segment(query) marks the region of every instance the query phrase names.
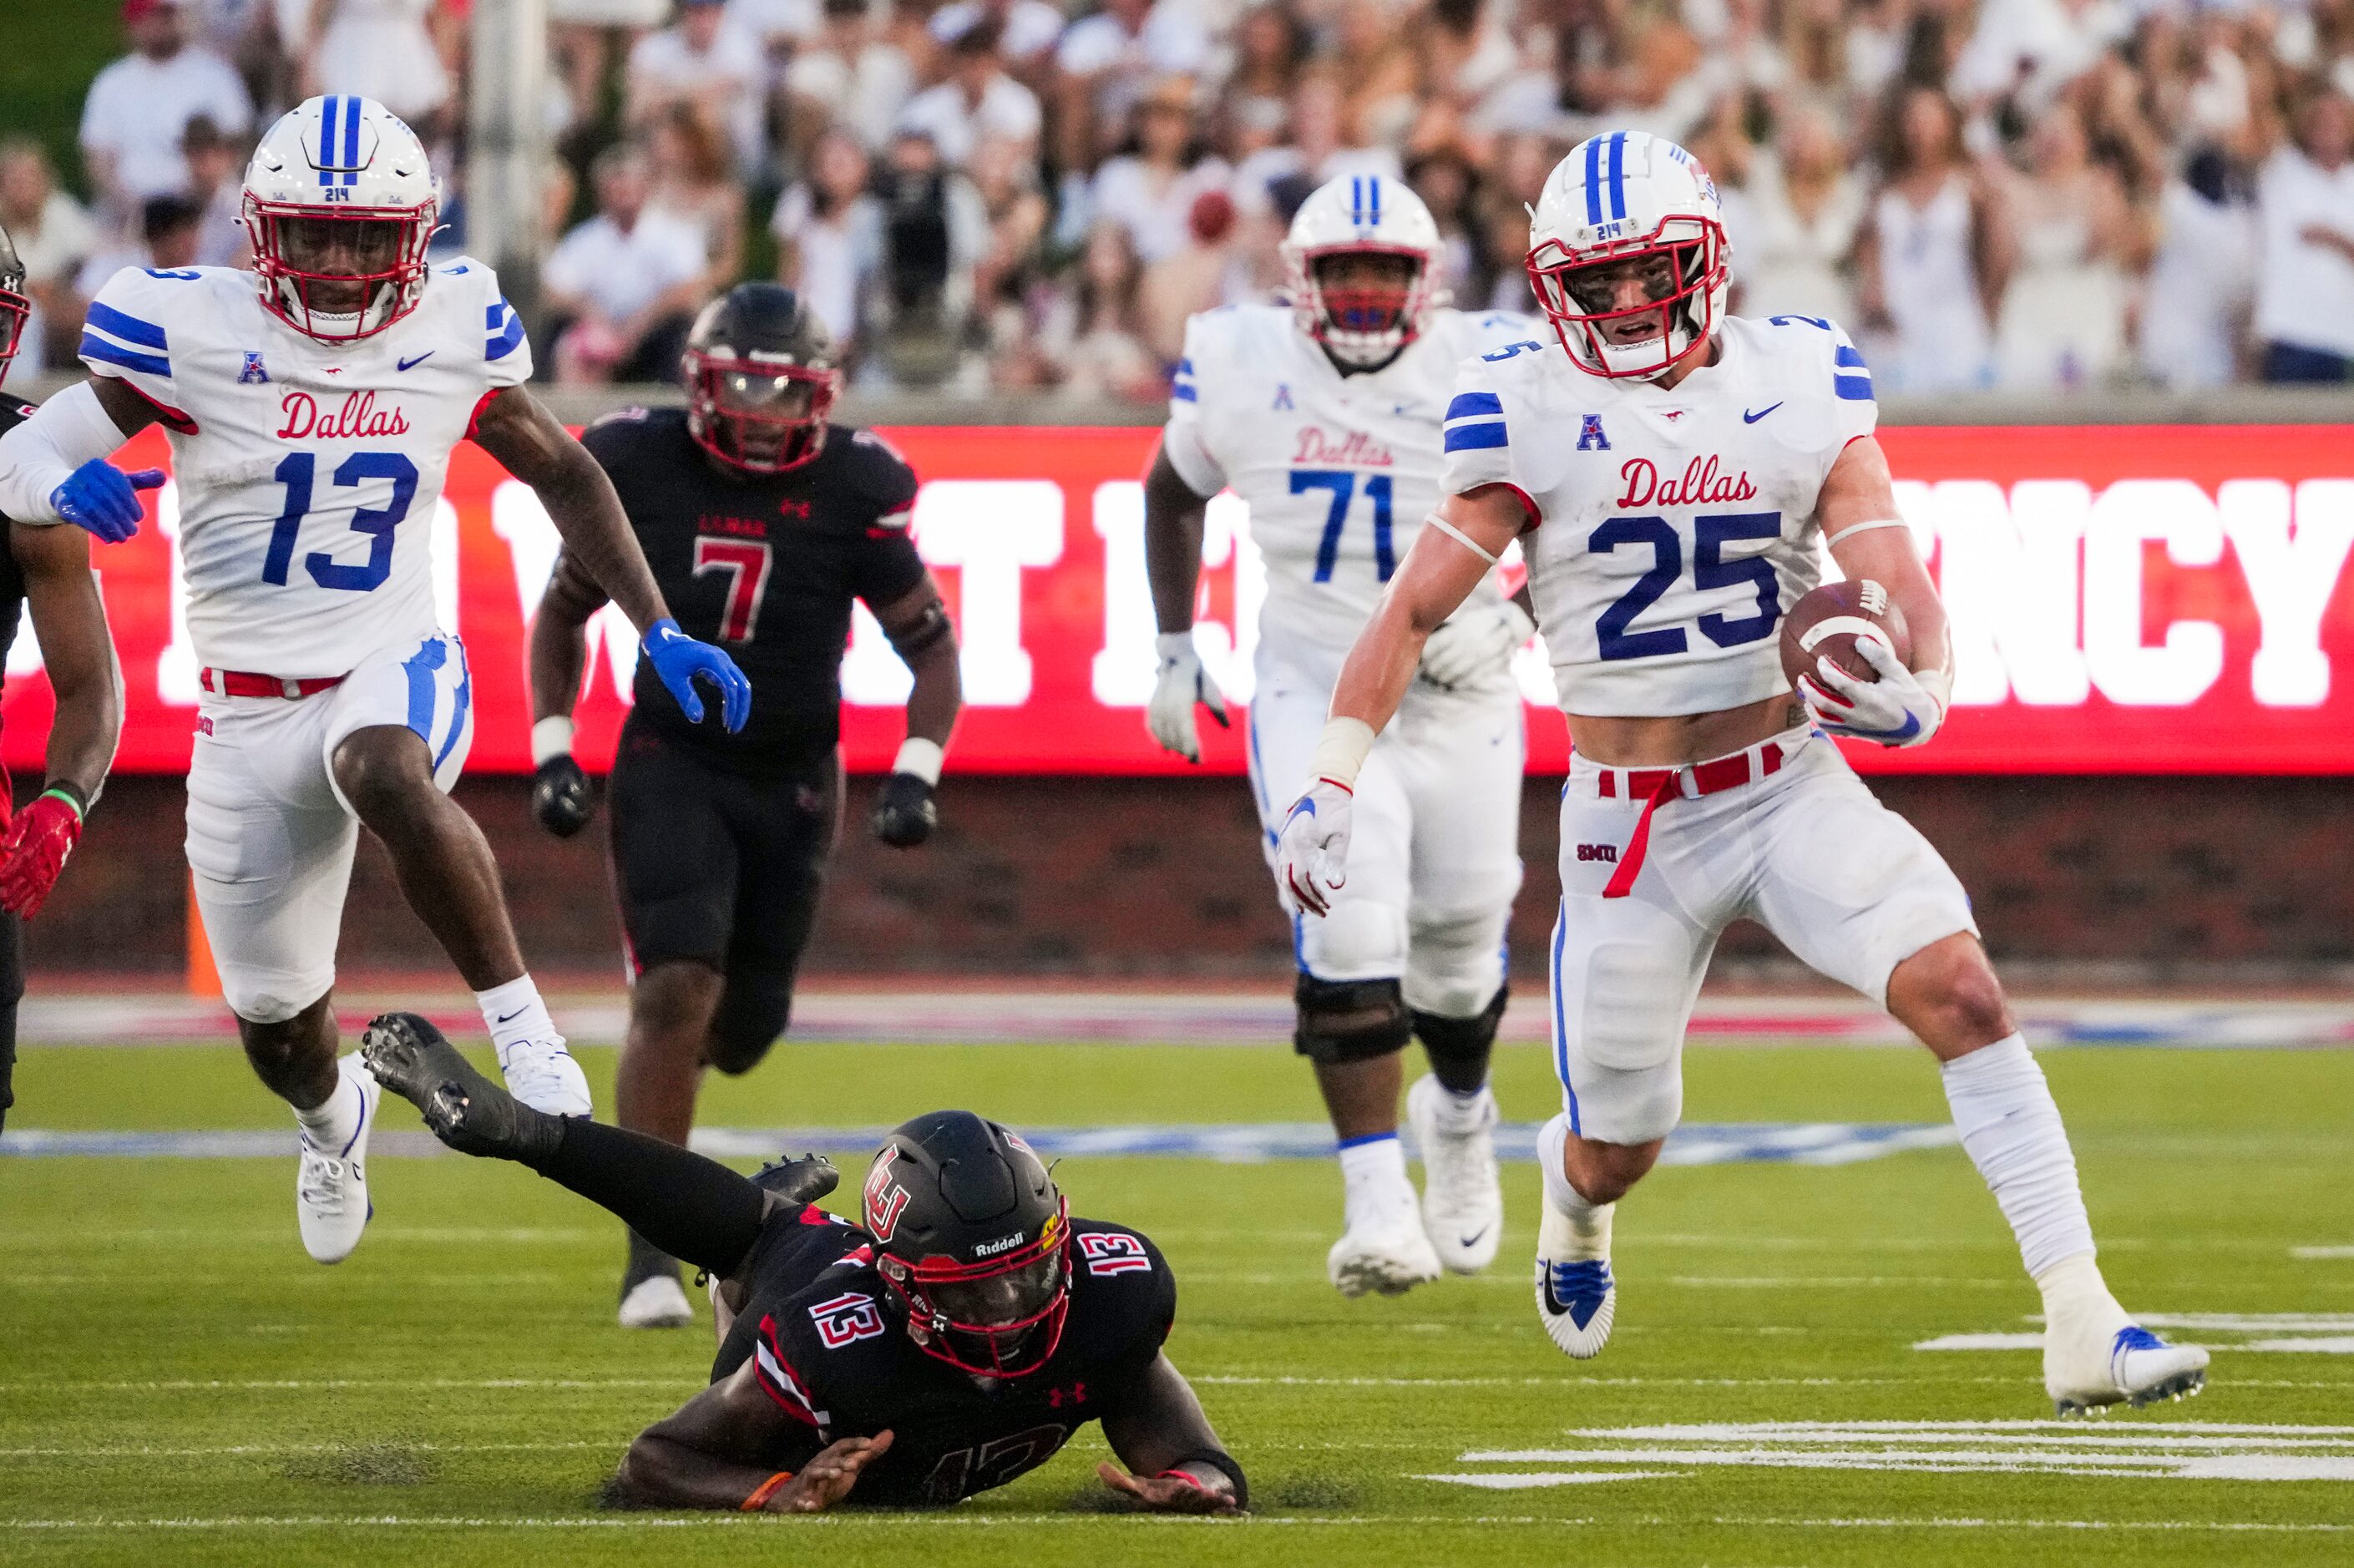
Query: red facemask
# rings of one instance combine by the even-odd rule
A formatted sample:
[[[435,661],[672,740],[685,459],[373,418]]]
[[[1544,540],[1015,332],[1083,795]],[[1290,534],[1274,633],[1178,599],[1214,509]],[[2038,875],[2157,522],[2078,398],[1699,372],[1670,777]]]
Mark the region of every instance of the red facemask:
[[[1722,228],[1710,221],[1678,218],[1678,224],[1701,226],[1698,235],[1670,239],[1658,233],[1623,247],[1572,254],[1555,238],[1531,249],[1526,267],[1535,296],[1574,363],[1592,374],[1614,379],[1658,376],[1714,331],[1714,290],[1722,281],[1726,263]],[[1623,308],[1615,302],[1616,286],[1596,277],[1601,270],[1655,260],[1663,267],[1662,287],[1645,290],[1641,302]],[[1609,330],[1631,320],[1653,329],[1647,337],[1629,344],[1614,343]]]
[[[685,354],[690,431],[697,442],[720,461],[755,473],[780,473],[804,465],[818,457],[824,440],[826,423],[839,387],[839,373],[830,368],[776,365],[738,357],[718,358],[696,349]]]
[[[5,381],[8,369],[18,351],[22,334],[30,314],[30,301],[23,294],[0,286],[0,381]]]
[[[1023,1377],[1043,1366],[1057,1350],[1068,1310],[1070,1278],[1067,1199],[1036,1241],[981,1264],[967,1265],[940,1257],[910,1263],[885,1253],[876,1262],[883,1279],[907,1310],[908,1333],[926,1353],[970,1373],[999,1378]]]
[[[428,268],[427,249],[437,226],[438,204],[429,201],[418,208],[345,208],[260,201],[249,195],[244,211],[265,306],[306,335],[322,342],[351,342],[376,334],[415,310],[421,300]]]

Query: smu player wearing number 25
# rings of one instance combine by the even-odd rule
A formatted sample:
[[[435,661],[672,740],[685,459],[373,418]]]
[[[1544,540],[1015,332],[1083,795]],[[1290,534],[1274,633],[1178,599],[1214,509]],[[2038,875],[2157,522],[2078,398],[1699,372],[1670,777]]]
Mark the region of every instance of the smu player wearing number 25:
[[[355,1247],[371,1210],[364,1155],[379,1091],[355,1054],[339,1060],[331,1001],[336,937],[360,821],[386,844],[406,895],[475,992],[508,1082],[520,1098],[554,1113],[588,1115],[588,1088],[526,973],[486,842],[448,796],[472,738],[472,684],[463,645],[436,622],[429,530],[452,446],[470,435],[538,493],[568,548],[643,631],[648,658],[683,705],[698,706],[703,681],[740,728],[750,688],[726,653],[683,637],[671,619],[603,471],[526,391],[530,348],[491,270],[472,259],[428,266],[439,201],[424,149],[411,129],[370,99],[331,95],[304,101],[269,130],[249,164],[242,196],[253,268],[119,271],[90,303],[79,352],[91,376],[0,439],[0,509],[22,521],[78,524],[111,539],[136,527],[135,483],[102,461],[128,437],[161,422],[175,450],[188,630],[203,666],[186,842],[199,912],[251,1065],[301,1124],[298,1227],[312,1256],[332,1264]]]
[[[1986,959],[1960,885],[1921,833],[1877,802],[1819,729],[1895,747],[1927,742],[1942,723],[1950,684],[1946,614],[1895,508],[1867,367],[1835,323],[1804,317],[1726,318],[1729,258],[1713,181],[1684,148],[1644,132],[1609,132],[1581,144],[1550,175],[1535,210],[1528,271],[1556,342],[1519,355],[1466,364],[1449,409],[1447,496],[1341,670],[1311,786],[1277,852],[1285,873],[1317,889],[1344,881],[1352,860],[1349,787],[1410,680],[1425,640],[1518,537],[1575,751],[1562,805],[1562,905],[1553,941],[1553,1054],[1564,1106],[1539,1139],[1544,1197],[1534,1284],[1542,1322],[1559,1349],[1582,1359],[1603,1350],[1618,1304],[1608,1252],[1615,1203],[1651,1166],[1680,1114],[1681,1038],[1716,937],[1735,917],[1756,918],[1812,966],[1883,1004],[1936,1055],[1963,1144],[1996,1197],[2046,1303],[2045,1388],[2062,1413],[2195,1391],[2206,1352],[2167,1346],[2132,1321],[2104,1285],[2062,1119]],[[1910,667],[1880,641],[1863,644],[1875,681],[1821,659],[1794,696],[1778,658],[1776,623],[1818,581],[1820,539],[1848,577],[1882,584],[1912,632]]]
[[[805,301],[773,282],[745,282],[705,307],[693,325],[684,357],[685,408],[623,411],[596,423],[583,442],[611,476],[658,582],[689,629],[731,648],[758,682],[762,704],[753,724],[736,735],[684,711],[642,668],[610,781],[611,862],[634,980],[617,1090],[620,1125],[682,1145],[691,1130],[702,1071],[749,1072],[786,1029],[798,963],[812,929],[841,812],[840,673],[856,601],[866,602],[913,674],[906,739],[870,821],[876,837],[904,849],[924,842],[937,820],[932,797],[961,700],[957,642],[938,590],[908,536],[917,478],[879,437],[827,423],[839,379],[834,346]],[[583,629],[607,596],[567,548],[555,568],[530,634],[536,816],[547,831],[567,837],[588,820],[588,782],[570,753],[573,709],[587,653]],[[619,1308],[623,1327],[676,1327],[691,1317],[675,1261],[633,1234]]]

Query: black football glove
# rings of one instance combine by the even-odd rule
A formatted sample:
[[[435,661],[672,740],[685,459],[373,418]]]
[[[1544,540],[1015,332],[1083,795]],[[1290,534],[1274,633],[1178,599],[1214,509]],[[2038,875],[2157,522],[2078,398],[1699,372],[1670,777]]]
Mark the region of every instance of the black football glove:
[[[535,773],[532,798],[532,812],[541,827],[555,837],[568,838],[578,833],[588,822],[593,809],[588,777],[577,760],[568,753],[558,753],[539,765]]]
[[[925,843],[938,823],[933,785],[916,774],[896,771],[885,779],[869,821],[874,834],[884,842],[902,849]]]

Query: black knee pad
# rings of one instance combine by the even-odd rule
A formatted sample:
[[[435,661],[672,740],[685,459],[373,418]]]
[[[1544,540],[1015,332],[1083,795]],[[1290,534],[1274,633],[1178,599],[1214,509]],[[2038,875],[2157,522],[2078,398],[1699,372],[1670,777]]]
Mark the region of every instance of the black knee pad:
[[[1493,1044],[1508,1003],[1509,985],[1501,987],[1487,1007],[1472,1018],[1449,1018],[1416,1010],[1410,1014],[1414,1034],[1422,1041],[1435,1076],[1450,1091],[1468,1094],[1477,1090],[1486,1082]]]
[[[789,983],[769,977],[731,978],[727,979],[711,1024],[708,1054],[711,1065],[728,1075],[740,1075],[758,1065],[788,1027],[791,998]]]
[[[1318,1063],[1344,1063],[1373,1059],[1403,1051],[1411,1033],[1400,981],[1396,979],[1354,981],[1324,981],[1304,972],[1298,979],[1295,995],[1297,1012],[1295,1050]]]

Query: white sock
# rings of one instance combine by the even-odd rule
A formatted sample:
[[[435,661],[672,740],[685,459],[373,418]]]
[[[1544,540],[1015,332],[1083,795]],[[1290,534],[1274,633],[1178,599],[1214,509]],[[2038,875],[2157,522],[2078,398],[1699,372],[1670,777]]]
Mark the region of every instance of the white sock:
[[[1341,1141],[1337,1151],[1344,1181],[1345,1213],[1352,1224],[1359,1216],[1402,1206],[1412,1207],[1416,1197],[1407,1172],[1403,1146],[1396,1131]]]
[[[527,973],[510,982],[473,993],[503,1065],[511,1048],[530,1041],[553,1041],[561,1044],[563,1037],[558,1033],[532,979]]]
[[[1946,1063],[1941,1076],[1962,1143],[2016,1234],[2027,1273],[2040,1280],[2056,1265],[2079,1254],[2089,1263],[2095,1250],[2066,1132],[2044,1076],[2019,1033]]]
[[[325,1100],[311,1109],[295,1108],[294,1116],[313,1145],[326,1154],[340,1158],[361,1128],[365,1106],[364,1090],[355,1075],[362,1070],[356,1053],[339,1059],[336,1084]]]
[[[2035,1276],[2035,1281],[2044,1299],[2046,1324],[2062,1323],[2090,1316],[2098,1323],[2104,1338],[2131,1319],[2108,1289],[2091,1252],[2068,1255]]]
[[[1458,1091],[1439,1083],[1440,1093],[1436,1099],[1437,1119],[1442,1130],[1451,1133],[1463,1134],[1479,1130],[1486,1123],[1492,1098],[1488,1085],[1468,1092]]]
[[[1543,1179],[1545,1202],[1540,1234],[1539,1254],[1553,1261],[1609,1258],[1614,1204],[1593,1205],[1567,1180],[1563,1156],[1569,1131],[1567,1114],[1559,1112],[1539,1130],[1536,1151]]]

